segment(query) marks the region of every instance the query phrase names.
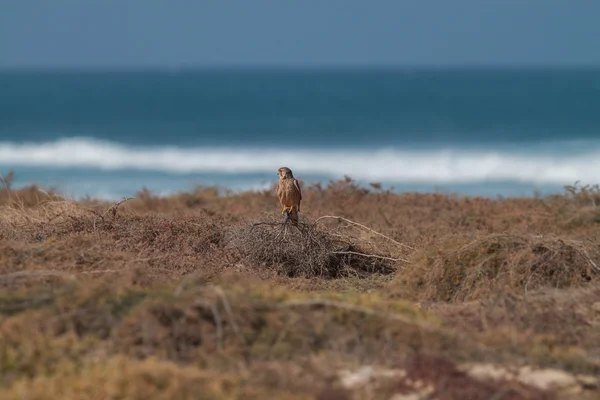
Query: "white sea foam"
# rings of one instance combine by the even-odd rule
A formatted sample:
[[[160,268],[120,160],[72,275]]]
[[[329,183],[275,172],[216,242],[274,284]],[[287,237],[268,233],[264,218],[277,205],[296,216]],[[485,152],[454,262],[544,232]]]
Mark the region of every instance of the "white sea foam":
[[[356,179],[365,180],[416,183],[470,183],[490,181],[508,181],[545,184],[570,184],[577,180],[594,184],[600,180],[600,148],[589,147],[567,154],[512,152],[506,149],[477,151],[473,150],[447,149],[414,151],[393,149],[369,150],[318,149],[230,148],[135,147],[85,138],[70,138],[46,143],[22,143],[0,142],[0,163],[4,168],[35,167],[97,168],[107,170],[134,169],[144,171],[158,171],[178,174],[185,173],[264,173],[273,174],[280,166],[289,166],[300,176],[314,174],[338,177],[348,175]]]

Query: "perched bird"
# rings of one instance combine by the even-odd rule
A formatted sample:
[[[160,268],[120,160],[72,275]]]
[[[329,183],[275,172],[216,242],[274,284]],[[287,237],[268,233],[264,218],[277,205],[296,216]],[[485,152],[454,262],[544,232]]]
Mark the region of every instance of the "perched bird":
[[[300,205],[302,198],[300,186],[298,182],[294,177],[292,171],[286,167],[282,167],[277,172],[279,179],[277,186],[277,196],[280,202],[283,207],[282,214],[287,214],[295,225],[298,221],[298,213],[300,210]]]

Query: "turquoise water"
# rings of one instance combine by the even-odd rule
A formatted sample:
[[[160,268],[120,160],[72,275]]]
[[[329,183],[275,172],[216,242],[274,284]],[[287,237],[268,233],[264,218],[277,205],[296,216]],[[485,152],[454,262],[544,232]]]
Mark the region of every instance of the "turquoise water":
[[[543,193],[562,192],[562,186],[580,180],[586,183],[600,183],[600,69],[530,70],[455,69],[448,70],[231,70],[213,71],[101,71],[75,72],[0,71],[0,173],[14,168],[18,186],[32,183],[54,186],[76,197],[86,195],[113,198],[132,194],[144,186],[161,195],[213,183],[233,190],[266,188],[275,181],[277,168],[288,165],[302,181],[325,181],[348,175],[364,184],[375,180],[398,191],[443,191],[474,195],[530,196],[537,190]]]

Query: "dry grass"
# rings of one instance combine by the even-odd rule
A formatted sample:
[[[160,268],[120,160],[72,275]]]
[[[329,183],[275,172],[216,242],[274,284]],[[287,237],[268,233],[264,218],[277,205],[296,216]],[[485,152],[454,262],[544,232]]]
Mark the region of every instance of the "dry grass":
[[[303,188],[304,201],[299,226],[282,225],[273,191],[221,196],[211,187],[160,199],[143,189],[135,198],[114,205],[89,199],[76,203],[36,188],[0,191],[0,395],[4,398],[90,398],[94,389],[96,398],[189,398],[390,399],[394,394],[426,392],[433,398],[485,398],[542,399],[560,395],[515,382],[478,381],[458,369],[459,364],[477,362],[559,368],[573,374],[600,374],[600,238],[600,208],[595,188],[570,187],[567,195],[525,199],[463,198],[438,194],[397,194],[359,188],[349,178],[323,187],[316,185]],[[388,371],[364,380],[347,378],[365,366]],[[576,398],[600,395],[597,385],[578,388]]]
[[[477,236],[454,237],[426,245],[414,255],[412,265],[397,276],[390,287],[391,291],[397,290],[399,295],[424,301],[460,302],[483,299],[489,296],[491,292],[501,292],[512,291],[526,294],[530,291],[546,287],[564,288],[573,287],[585,287],[600,271],[594,260],[600,260],[600,247],[590,239],[577,240],[562,238],[554,236],[494,234]]]

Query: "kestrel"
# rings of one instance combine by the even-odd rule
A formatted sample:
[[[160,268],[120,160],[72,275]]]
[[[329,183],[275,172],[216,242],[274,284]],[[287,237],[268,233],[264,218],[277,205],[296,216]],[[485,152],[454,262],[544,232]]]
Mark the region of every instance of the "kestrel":
[[[276,172],[279,177],[279,181],[277,185],[277,196],[280,202],[283,207],[282,214],[286,214],[288,210],[293,223],[296,224],[298,221],[298,213],[300,210],[300,205],[302,198],[300,186],[298,182],[294,177],[291,170],[286,167],[282,167]]]

